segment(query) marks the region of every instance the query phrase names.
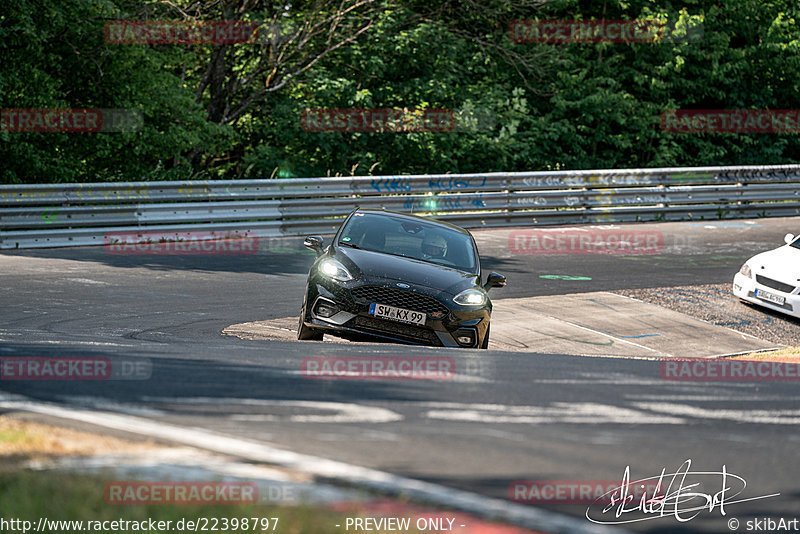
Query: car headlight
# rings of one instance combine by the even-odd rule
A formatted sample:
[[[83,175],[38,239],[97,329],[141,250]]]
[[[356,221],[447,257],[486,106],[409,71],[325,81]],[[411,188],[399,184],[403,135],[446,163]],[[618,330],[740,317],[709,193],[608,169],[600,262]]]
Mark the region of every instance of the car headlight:
[[[332,258],[328,258],[321,261],[318,267],[319,271],[330,278],[339,281],[346,281],[354,279],[347,269],[338,261]]]
[[[487,298],[484,292],[476,289],[468,289],[461,292],[453,298],[454,302],[461,305],[472,306],[483,306],[486,302]]]
[[[751,269],[748,264],[745,263],[742,267],[741,267],[739,272],[743,275],[749,278],[752,278],[752,273]]]

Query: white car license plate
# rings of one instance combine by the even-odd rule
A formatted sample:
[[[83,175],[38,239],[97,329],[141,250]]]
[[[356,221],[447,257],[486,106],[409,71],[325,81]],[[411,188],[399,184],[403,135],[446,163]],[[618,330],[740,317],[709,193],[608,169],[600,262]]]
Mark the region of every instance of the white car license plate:
[[[426,320],[426,314],[424,313],[376,303],[370,304],[369,313],[374,316],[412,324],[424,325]]]
[[[782,305],[785,303],[785,297],[760,289],[756,289],[755,296],[761,299],[775,304]]]

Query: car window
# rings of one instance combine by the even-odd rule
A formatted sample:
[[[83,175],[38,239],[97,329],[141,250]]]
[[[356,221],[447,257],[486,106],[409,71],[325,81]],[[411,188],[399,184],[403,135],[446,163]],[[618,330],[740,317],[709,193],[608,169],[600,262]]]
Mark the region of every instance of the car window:
[[[794,241],[790,243],[790,246],[800,249],[800,236],[798,236]]]
[[[362,249],[402,256],[459,269],[464,271],[475,272],[477,263],[471,238],[467,235],[443,226],[414,221],[410,221],[388,215],[355,213],[341,231],[339,245],[358,247]]]

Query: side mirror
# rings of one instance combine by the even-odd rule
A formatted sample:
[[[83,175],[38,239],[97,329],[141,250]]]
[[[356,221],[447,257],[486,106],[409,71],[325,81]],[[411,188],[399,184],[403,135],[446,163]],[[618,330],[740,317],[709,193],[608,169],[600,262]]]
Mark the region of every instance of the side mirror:
[[[796,236],[791,233],[787,233],[784,238],[784,240],[786,244],[791,244],[789,243],[793,242],[796,237]]]
[[[307,236],[304,241],[304,246],[314,251],[319,257],[323,252],[323,238],[320,236],[313,235],[311,236]]]
[[[502,287],[506,286],[506,277],[500,274],[495,272],[491,272],[488,276],[486,282],[483,287],[488,291],[490,289],[494,287]]]

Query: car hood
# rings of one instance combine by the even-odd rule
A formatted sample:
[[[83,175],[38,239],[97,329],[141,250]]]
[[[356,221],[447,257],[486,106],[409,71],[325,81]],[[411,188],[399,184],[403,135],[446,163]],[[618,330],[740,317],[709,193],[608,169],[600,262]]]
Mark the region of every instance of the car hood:
[[[364,280],[381,279],[387,281],[405,282],[413,286],[422,286],[438,291],[442,291],[454,295],[463,290],[474,286],[479,283],[478,275],[469,273],[452,268],[429,263],[419,260],[364,250],[342,247],[337,247],[332,255],[345,263],[353,276]]]
[[[776,249],[758,254],[748,261],[754,273],[769,277],[779,281],[793,285],[797,285],[800,278],[800,249],[786,245]]]

